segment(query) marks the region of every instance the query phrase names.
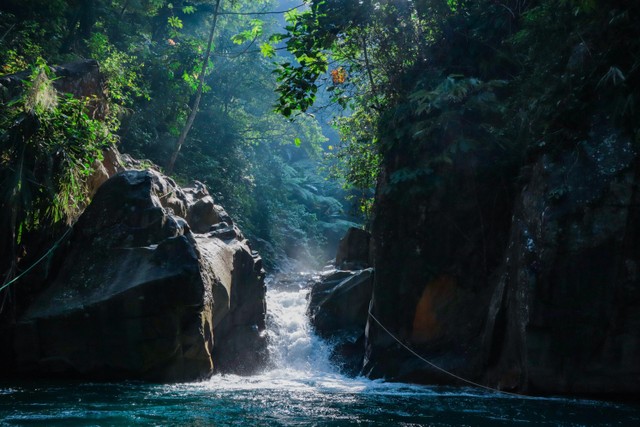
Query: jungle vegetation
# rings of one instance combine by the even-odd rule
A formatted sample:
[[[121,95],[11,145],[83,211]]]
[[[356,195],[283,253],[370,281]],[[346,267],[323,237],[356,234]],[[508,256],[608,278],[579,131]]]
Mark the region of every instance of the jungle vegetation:
[[[99,124],[82,115],[82,102],[59,97],[55,106],[25,98],[2,108],[2,189],[7,221],[1,232],[15,243],[24,232],[71,218],[84,201],[79,186],[92,159],[100,158],[98,146],[116,141],[120,150],[168,168],[180,182],[204,181],[273,263],[338,237],[347,226],[370,217],[380,165],[392,164],[396,152],[415,153],[416,163],[393,171],[383,192],[414,191],[436,184],[454,158],[488,150],[500,156],[495,168],[512,168],[539,151],[552,153],[564,144],[578,144],[585,136],[584,116],[592,115],[596,100],[609,107],[606,113],[638,140],[637,103],[640,54],[637,24],[640,5],[630,0],[188,0],[7,0],[0,8],[0,73],[7,74],[32,69],[27,86],[46,93],[49,66],[84,58],[97,58],[108,81],[110,116]],[[18,117],[36,117],[53,130],[18,141],[7,132]],[[16,178],[26,139],[31,140],[29,173],[47,175],[37,179]],[[14,203],[34,180],[47,188],[19,205]],[[73,135],[65,135],[59,120],[76,115]],[[50,159],[53,151],[54,165],[38,167],[38,159]],[[10,216],[5,206],[19,206]],[[306,259],[326,256],[308,253]]]
[[[317,0],[287,27],[286,44],[297,61],[281,63],[278,69],[278,110],[287,117],[307,111],[314,103],[320,91],[325,90],[332,94],[332,102],[349,106],[352,115],[339,121],[344,140],[350,141],[339,154],[346,164],[345,175],[351,184],[364,188],[374,185],[381,161],[392,165],[395,153],[414,153],[417,158],[428,160],[412,167],[394,170],[388,181],[391,185],[377,191],[414,190],[435,183],[456,157],[489,150],[500,152],[498,168],[524,164],[534,153],[553,152],[565,144],[576,145],[586,137],[584,119],[597,113],[596,109],[606,104],[605,114],[630,135],[638,135],[637,107],[639,99],[640,47],[636,23],[640,15],[640,4],[624,0],[410,0],[367,0],[357,1]]]
[[[204,0],[98,0],[84,1],[44,0],[6,1],[0,7],[0,76],[26,72],[22,94],[3,100],[0,112],[0,188],[3,206],[1,229],[3,280],[9,281],[45,249],[77,217],[89,201],[87,181],[95,161],[102,159],[102,149],[113,143],[123,152],[158,166],[184,185],[196,180],[206,183],[216,200],[233,216],[272,268],[294,259],[316,266],[330,258],[338,239],[350,225],[358,225],[363,219],[348,199],[349,192],[343,189],[343,181],[328,178],[333,163],[324,161],[338,137],[326,115],[306,114],[293,122],[274,111],[276,77],[273,72],[277,59],[277,36],[302,4],[294,1]],[[55,91],[52,83],[57,78],[51,66],[85,59],[96,59],[106,80],[107,114],[97,118],[91,111],[92,99],[77,99]]]

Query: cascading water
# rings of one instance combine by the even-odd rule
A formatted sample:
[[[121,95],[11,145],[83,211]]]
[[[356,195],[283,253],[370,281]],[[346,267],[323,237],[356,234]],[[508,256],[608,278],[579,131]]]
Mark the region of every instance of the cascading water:
[[[218,386],[244,389],[249,388],[274,388],[290,390],[324,391],[333,390],[356,391],[380,382],[372,382],[362,378],[356,379],[343,376],[329,360],[331,349],[329,344],[316,336],[311,327],[306,311],[309,285],[313,278],[312,272],[285,276],[281,281],[273,277],[267,278],[267,305],[268,309],[267,326],[270,359],[269,366],[263,373],[250,377],[227,375],[213,377],[210,381]]]
[[[518,398],[467,388],[418,386],[346,377],[329,363],[330,347],[312,333],[306,313],[309,274],[301,274],[282,279],[269,278],[268,298],[268,330],[272,365],[261,374],[253,376],[217,375],[204,382],[167,385],[136,383],[95,384],[91,383],[56,383],[0,384],[0,426],[29,425],[64,426],[200,425],[301,426],[313,425],[332,426],[355,425],[395,426],[512,425],[640,425],[640,411],[637,406],[559,398]]]
[[[269,348],[271,357],[271,364],[274,369],[283,373],[291,371],[301,373],[316,371],[327,373],[334,373],[334,368],[328,363],[329,349],[326,343],[320,340],[312,333],[306,311],[308,289],[298,286],[290,286],[286,288],[279,288],[271,280],[267,282],[270,288],[267,295],[268,319]]]

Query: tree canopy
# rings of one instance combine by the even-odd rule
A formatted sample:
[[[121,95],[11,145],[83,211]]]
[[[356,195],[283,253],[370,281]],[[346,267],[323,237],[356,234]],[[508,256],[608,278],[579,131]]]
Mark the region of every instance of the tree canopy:
[[[637,4],[628,1],[560,0],[308,0],[221,0],[97,0],[83,1],[7,0],[0,8],[0,66],[4,75],[32,69],[31,84],[41,88],[47,64],[58,64],[84,58],[96,58],[107,79],[110,114],[104,141],[118,140],[120,149],[165,167],[175,155],[174,176],[184,182],[196,179],[204,182],[273,259],[306,251],[307,243],[335,239],[354,219],[345,197],[355,198],[361,215],[369,216],[380,171],[401,151],[415,153],[415,162],[392,171],[381,191],[404,193],[417,190],[424,181],[433,187],[455,160],[486,152],[496,168],[522,163],[535,150],[553,151],[555,146],[585,137],[581,120],[595,108],[594,100],[603,101],[619,124],[635,135],[638,86]],[[22,106],[3,104],[3,129],[5,134]],[[62,96],[46,120],[55,120],[73,102]],[[83,182],[82,167],[73,165],[64,176]],[[84,199],[66,184],[66,192],[51,190],[69,200]],[[17,150],[9,148],[3,160],[17,165]],[[82,149],[99,159],[91,145]],[[78,122],[81,126],[98,127],[92,122]],[[185,136],[191,118],[194,126]],[[35,228],[46,223],[30,221]]]
[[[27,70],[55,79],[48,67],[90,57],[97,60],[106,79],[110,118],[93,122],[69,121],[68,107],[81,111],[86,100],[74,100],[59,92],[52,97],[58,100],[35,114],[43,129],[56,128],[45,137],[84,157],[61,164],[62,170],[46,168],[56,181],[73,179],[74,186],[60,184],[42,204],[61,213],[46,218],[26,206],[23,218],[3,228],[3,236],[14,235],[27,218],[37,216],[28,227],[56,234],[52,224],[73,220],[72,208],[63,207],[68,202],[81,209],[88,201],[86,168],[101,156],[100,149],[115,142],[120,150],[164,168],[175,155],[172,173],[183,184],[195,179],[205,183],[248,234],[271,266],[294,257],[309,263],[323,262],[330,254],[340,235],[357,220],[339,183],[330,179],[323,158],[329,147],[327,122],[309,114],[293,122],[274,112],[276,76],[272,73],[275,54],[279,48],[275,34],[281,32],[285,14],[292,14],[303,3],[285,0],[244,1],[167,0],[7,1],[0,7],[0,70],[6,75]],[[24,108],[13,99],[2,105],[2,131],[12,140],[11,123]],[[19,164],[19,149],[7,148],[5,160],[13,165]],[[82,125],[101,135],[103,122],[107,133],[96,140],[84,133]],[[27,186],[2,186],[10,199],[17,188],[23,194]],[[194,124],[182,142],[178,143],[190,119]],[[25,143],[41,149],[46,146],[31,139]],[[40,176],[27,182],[42,182],[46,178]],[[41,87],[34,76],[29,84]]]
[[[629,1],[551,0],[466,1],[462,0],[393,0],[349,1],[313,0],[309,9],[293,16],[282,39],[296,60],[282,62],[278,70],[278,111],[289,118],[304,113],[330,93],[333,102],[345,106],[353,115],[339,122],[344,139],[338,155],[345,163],[344,174],[352,185],[363,190],[372,186],[381,160],[391,165],[396,152],[413,152],[415,159],[429,159],[393,171],[386,188],[377,191],[417,190],[423,181],[437,186],[438,177],[454,160],[475,153],[491,153],[494,168],[522,163],[531,151],[553,150],[556,145],[585,138],[582,121],[603,104],[608,105],[608,113],[630,134],[637,134],[636,105],[638,98],[638,34],[634,24],[638,17],[638,5]]]

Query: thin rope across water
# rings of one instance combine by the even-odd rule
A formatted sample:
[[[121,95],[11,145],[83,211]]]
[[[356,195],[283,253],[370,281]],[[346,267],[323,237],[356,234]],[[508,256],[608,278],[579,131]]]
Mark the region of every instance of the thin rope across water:
[[[51,248],[40,258],[28,268],[20,274],[8,282],[0,286],[0,292],[7,288],[27,274],[40,263],[44,260],[58,247],[71,231],[73,227],[70,227],[62,236],[61,238],[57,240]]]
[[[477,383],[457,375],[445,369],[440,367],[423,357],[401,341],[392,333],[372,314],[369,308],[368,314],[380,327],[400,345],[412,354],[433,368],[458,380],[476,387],[481,388],[486,390],[520,398],[525,397],[518,394],[505,391],[494,388]]]

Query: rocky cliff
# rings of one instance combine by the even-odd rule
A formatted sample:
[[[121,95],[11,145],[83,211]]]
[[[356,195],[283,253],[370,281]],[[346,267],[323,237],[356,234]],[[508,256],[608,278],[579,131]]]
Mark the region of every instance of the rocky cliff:
[[[590,122],[589,138],[578,144],[536,154],[522,169],[496,168],[491,151],[460,156],[442,173],[445,177],[438,187],[413,183],[394,190],[389,175],[420,160],[399,150],[385,166],[378,191],[370,254],[366,233],[359,231],[346,236],[341,243],[337,267],[364,268],[372,256],[375,269],[333,271],[323,275],[310,293],[309,316],[319,334],[335,343],[334,359],[351,373],[409,382],[469,385],[430,365],[403,347],[407,346],[430,362],[457,376],[498,389],[535,394],[574,394],[616,397],[640,394],[640,212],[640,156],[632,139],[599,115]],[[523,177],[506,185],[508,177],[519,174]]]
[[[372,241],[376,269],[372,308],[373,317],[368,320],[364,372],[371,376],[421,382],[460,384],[452,377],[435,370],[399,346],[396,337],[435,364],[455,374],[497,388],[532,393],[560,393],[606,395],[640,393],[640,278],[638,274],[640,209],[640,157],[633,140],[603,116],[595,115],[589,124],[589,137],[576,145],[568,144],[535,154],[524,167],[513,169],[498,168],[490,152],[465,154],[440,173],[442,178],[436,187],[422,183],[388,192],[393,172],[421,161],[398,151],[388,157],[379,185]],[[385,332],[380,323],[396,336]]]
[[[265,327],[265,296],[264,275],[260,259],[222,208],[214,203],[204,186],[182,189],[171,180],[154,171],[129,170],[115,175],[99,188],[93,200],[73,228],[71,239],[64,248],[64,259],[44,290],[19,318],[14,333],[14,375],[72,377],[107,379],[127,378],[160,381],[185,381],[206,377],[215,371],[249,373],[261,367],[266,357],[266,343],[262,333]]]
[[[143,170],[141,163],[109,146],[104,151],[104,158],[94,164],[94,174],[87,180],[88,192],[93,198],[59,247],[44,237],[28,248],[29,258],[21,260],[25,266],[36,265],[30,273],[3,293],[3,308],[10,298],[11,311],[1,309],[0,328],[0,377],[49,377],[107,379],[141,379],[159,381],[186,381],[205,377],[214,372],[250,373],[261,368],[266,360],[264,271],[259,257],[222,207],[216,204],[205,186],[197,182],[190,188],[181,188],[172,180],[153,170]],[[92,99],[87,113],[98,119],[105,118],[108,109],[103,78],[96,61],[89,60],[53,67],[56,77],[54,85],[58,91]],[[20,94],[29,72],[0,77],[0,102],[8,102]],[[33,255],[45,253],[52,245],[54,249],[40,264]]]

